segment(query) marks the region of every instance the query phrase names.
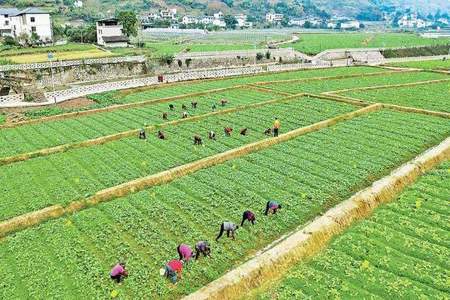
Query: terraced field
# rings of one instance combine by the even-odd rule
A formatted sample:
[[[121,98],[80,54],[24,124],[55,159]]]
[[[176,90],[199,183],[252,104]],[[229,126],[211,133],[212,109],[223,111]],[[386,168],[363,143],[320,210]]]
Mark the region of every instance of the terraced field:
[[[340,95],[359,99],[374,103],[379,102],[419,108],[436,111],[450,112],[450,81],[445,82],[394,88],[388,88],[360,91],[362,90],[351,91],[343,93],[340,93]]]
[[[293,267],[282,281],[261,294],[258,299],[302,299],[311,297],[328,298],[374,298],[416,299],[420,298],[447,299],[450,291],[448,283],[450,276],[450,254],[448,217],[450,212],[448,204],[450,197],[450,160],[424,176],[415,184],[409,188],[395,201],[376,210],[372,217],[353,226],[343,234],[335,239],[325,251],[310,261]]]
[[[448,79],[448,75],[429,72],[394,72],[381,69],[359,67],[293,72],[210,81],[185,83],[96,95],[106,101],[126,103],[148,102],[90,112],[0,127],[0,270],[4,274],[0,283],[0,299],[73,298],[81,294],[87,298],[119,297],[124,299],[153,298],[175,299],[194,291],[235,267],[278,238],[310,220],[429,148],[439,143],[450,135],[450,119],[418,113],[408,113],[375,105],[360,104],[354,105],[301,93],[316,93],[353,88]],[[193,244],[199,240],[213,241],[222,221],[229,220],[238,223],[245,209],[250,209],[257,214],[257,224],[238,229],[236,242],[225,239],[212,243],[213,257],[186,265],[182,279],[175,287],[159,275],[159,269],[169,260],[176,257],[176,246],[181,243]],[[120,260],[126,260],[130,275],[121,286],[109,279],[110,268]],[[263,217],[264,204],[270,199],[276,199],[284,205],[279,215]],[[273,125],[274,116],[281,120],[281,137],[268,137],[262,132]],[[64,213],[39,219],[39,210],[59,204]],[[148,140],[138,140],[136,129],[146,125]],[[226,98],[230,103],[212,112],[211,106]],[[193,137],[196,133],[203,138],[203,146],[193,146]],[[182,104],[188,106],[189,118],[181,120]],[[226,125],[235,129],[230,137],[224,136],[223,129]],[[217,133],[217,141],[208,140],[207,134],[211,129]],[[446,102],[444,98],[436,101],[436,109],[444,108]],[[165,141],[155,137],[158,130],[165,132]],[[248,127],[248,135],[242,136],[238,131]],[[198,101],[198,109],[190,108],[191,101]],[[162,112],[169,112],[169,120],[162,120]],[[147,178],[166,178],[171,179],[153,182]],[[175,104],[175,111],[168,111],[168,104]],[[101,192],[100,201],[90,201]],[[195,170],[182,173],[182,168]],[[403,87],[391,87],[402,91]],[[185,93],[200,93],[194,96]]]

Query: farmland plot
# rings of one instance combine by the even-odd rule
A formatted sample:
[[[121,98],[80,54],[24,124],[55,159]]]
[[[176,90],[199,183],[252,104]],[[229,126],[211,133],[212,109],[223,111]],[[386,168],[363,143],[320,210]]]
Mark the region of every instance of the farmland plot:
[[[352,91],[340,94],[342,95],[363,100],[368,102],[387,103],[436,111],[446,112],[450,112],[450,81],[445,82],[416,86],[378,89],[363,91]]]
[[[352,78],[336,79],[323,80],[303,82],[275,83],[262,85],[265,87],[277,91],[286,92],[295,94],[303,92],[318,93],[347,89],[367,87],[371,86],[403,84],[423,81],[445,79],[449,78],[448,75],[442,74],[423,72],[409,72],[405,73],[393,73],[389,75],[384,74],[379,76],[372,76]]]
[[[174,126],[168,126],[163,129],[167,139],[163,141],[156,138],[156,131],[148,131],[148,141],[138,140],[135,136],[101,145],[76,149],[42,158],[37,158],[0,167],[0,182],[9,182],[3,188],[0,194],[0,220],[46,207],[55,204],[66,204],[93,194],[99,190],[120,184],[127,181],[152,174],[259,140],[267,138],[263,133],[266,128],[271,127],[275,115],[282,120],[284,132],[315,123],[357,109],[351,105],[311,98],[300,98],[293,100],[220,116],[211,116],[199,122],[186,123]],[[204,147],[194,146],[191,139],[196,133],[204,138]],[[236,130],[231,137],[224,137],[223,130],[225,126],[230,126]],[[217,142],[209,141],[206,134],[211,130],[217,133]],[[248,128],[248,136],[239,136],[240,128]]]
[[[450,60],[448,59],[444,61],[442,60],[417,61],[415,61],[396,63],[390,64],[391,66],[402,67],[416,68],[440,70],[445,70],[450,71]]]
[[[276,286],[260,295],[260,299],[286,299],[315,297],[326,298],[381,298],[414,299],[424,298],[447,299],[450,292],[448,282],[450,275],[450,249],[448,227],[450,188],[450,162],[446,162],[439,167],[423,176],[417,183],[403,192],[396,201],[378,208],[369,219],[359,222],[333,241],[329,248],[308,262],[297,264]]]
[[[370,73],[385,72],[387,71],[379,68],[365,67],[353,67],[349,68],[339,68],[307,70],[258,75],[242,77],[235,77],[226,79],[188,82],[166,85],[140,88],[129,90],[103,93],[90,96],[91,98],[100,103],[105,103],[109,102],[116,103],[129,103],[174,96],[189,93],[203,92],[207,90],[230,87],[235,85],[253,83],[261,81],[285,80],[310,78],[315,77],[348,75]]]
[[[213,104],[217,104],[217,110],[227,109],[243,105],[262,102],[275,98],[282,98],[280,95],[262,92],[246,88],[241,88],[194,97],[190,97],[163,103],[155,103],[133,108],[116,110],[111,112],[104,112],[86,116],[55,121],[48,121],[36,124],[25,125],[13,128],[0,129],[0,157],[4,157],[45,148],[92,139],[124,131],[141,128],[146,125],[159,124],[167,121],[162,120],[162,112],[168,112],[168,121],[176,120],[181,118],[183,104],[188,107],[187,111],[190,116],[194,116],[209,113]],[[219,105],[220,99],[226,99],[230,102],[224,108]],[[191,109],[191,101],[198,101],[198,109]],[[168,107],[169,103],[175,105],[175,111],[171,112]]]
[[[51,221],[6,237],[0,245],[0,268],[3,268],[1,296],[7,299],[19,297],[56,297],[67,298],[82,293],[86,297],[109,297],[111,290],[117,290],[120,297],[129,298],[161,297],[172,299],[196,290],[238,264],[282,234],[304,223],[323,211],[348,197],[355,192],[421,152],[428,147],[439,142],[449,134],[449,120],[415,114],[407,114],[385,110],[353,119],[217,166],[206,169],[168,184],[151,188],[116,201],[101,204],[68,217]],[[180,242],[193,243],[201,239],[212,240],[222,220],[239,221],[242,213],[246,208],[257,212],[257,224],[239,229],[235,243],[225,239],[217,243],[212,242],[213,255],[211,259],[202,259],[185,267],[183,279],[175,288],[157,274],[159,269],[168,259],[173,259],[176,247]],[[108,272],[111,266],[121,259],[126,260],[130,275],[120,287],[109,280]],[[268,218],[261,216],[267,199],[278,199],[285,207],[279,214]]]

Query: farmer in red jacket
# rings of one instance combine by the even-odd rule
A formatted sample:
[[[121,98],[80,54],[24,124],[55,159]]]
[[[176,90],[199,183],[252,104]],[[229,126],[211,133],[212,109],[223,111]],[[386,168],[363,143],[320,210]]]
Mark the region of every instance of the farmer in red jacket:
[[[243,213],[242,223],[241,221],[241,228],[246,220],[252,223],[252,225],[254,225],[256,220],[255,214],[252,211],[248,210]]]
[[[168,262],[165,267],[165,271],[164,276],[170,279],[172,283],[176,284],[177,280],[180,279],[181,281],[182,277],[183,262],[184,261],[175,259]]]

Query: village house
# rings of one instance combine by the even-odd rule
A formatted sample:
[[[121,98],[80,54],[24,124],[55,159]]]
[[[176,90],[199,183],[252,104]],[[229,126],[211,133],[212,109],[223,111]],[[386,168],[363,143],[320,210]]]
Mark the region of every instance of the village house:
[[[49,13],[37,8],[27,8],[19,11],[17,8],[0,8],[0,32],[2,36],[8,35],[17,38],[24,35],[30,37],[34,34],[38,36],[39,40],[43,42],[51,42],[53,37],[52,31],[51,18]]]
[[[102,46],[109,47],[127,47],[129,39],[123,33],[123,27],[116,18],[108,18],[110,19],[105,19],[97,21],[96,28],[97,26],[97,44]]]
[[[281,14],[270,13],[266,14],[266,22],[271,23],[280,23],[283,19],[284,15],[282,14]]]

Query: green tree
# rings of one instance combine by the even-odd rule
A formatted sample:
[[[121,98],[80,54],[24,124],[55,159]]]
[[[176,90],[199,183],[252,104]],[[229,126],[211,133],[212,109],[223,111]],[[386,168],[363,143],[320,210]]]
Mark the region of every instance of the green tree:
[[[238,22],[237,21],[235,17],[231,15],[226,15],[224,18],[225,24],[226,22],[226,27],[229,29],[235,29]]]
[[[117,14],[117,20],[118,18],[120,24],[122,24],[123,28],[123,32],[126,36],[130,37],[131,36],[137,36],[138,30],[138,19],[136,13],[132,11],[122,11]]]

